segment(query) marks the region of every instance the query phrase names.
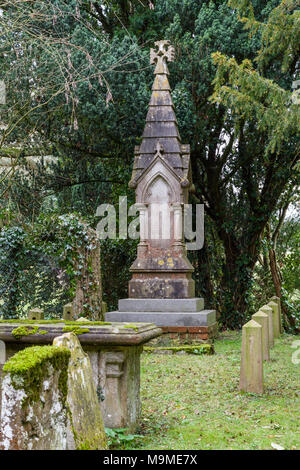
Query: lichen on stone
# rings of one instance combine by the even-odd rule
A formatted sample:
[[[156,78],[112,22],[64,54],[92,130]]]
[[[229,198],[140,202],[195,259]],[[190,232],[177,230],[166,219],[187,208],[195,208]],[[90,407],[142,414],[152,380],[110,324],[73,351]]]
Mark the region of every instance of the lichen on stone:
[[[68,368],[68,393],[67,397],[68,413],[76,450],[99,450],[107,448],[106,436],[104,428],[95,385],[93,379],[93,373],[89,357],[83,350],[78,339],[72,332],[55,338],[53,344],[57,346],[70,349],[71,355]]]

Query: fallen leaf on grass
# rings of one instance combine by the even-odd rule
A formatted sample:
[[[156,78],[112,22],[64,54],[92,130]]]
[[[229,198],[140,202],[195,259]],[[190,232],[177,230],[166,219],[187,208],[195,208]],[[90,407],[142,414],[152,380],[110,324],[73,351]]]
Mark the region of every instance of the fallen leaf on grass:
[[[275,443],[271,443],[271,447],[275,449],[276,450],[284,450],[284,447],[281,446]]]

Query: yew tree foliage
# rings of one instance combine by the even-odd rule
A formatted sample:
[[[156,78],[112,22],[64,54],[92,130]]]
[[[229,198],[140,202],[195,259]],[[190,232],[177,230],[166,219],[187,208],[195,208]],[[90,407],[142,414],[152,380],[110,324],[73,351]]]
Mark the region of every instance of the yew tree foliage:
[[[296,21],[299,17],[293,1],[259,0],[238,2],[194,0],[130,0],[99,1],[72,0],[73,10],[88,27],[80,27],[74,15],[61,18],[61,36],[83,48],[69,47],[66,57],[67,69],[80,71],[75,87],[71,86],[56,96],[53,105],[35,109],[33,120],[27,121],[23,133],[33,130],[44,146],[49,145],[53,155],[59,157],[53,175],[41,170],[34,178],[34,187],[43,208],[43,198],[55,196],[56,210],[63,212],[75,210],[94,216],[98,203],[116,202],[119,195],[128,194],[130,203],[135,196],[127,189],[133,161],[133,149],[142,133],[153,80],[152,68],[149,64],[149,50],[155,40],[169,39],[176,47],[176,61],[169,66],[172,93],[182,141],[191,144],[193,175],[196,191],[192,202],[204,203],[206,211],[206,240],[203,250],[190,254],[196,270],[197,295],[204,295],[208,305],[217,307],[223,327],[233,328],[241,326],[247,316],[253,313],[249,304],[253,280],[253,270],[259,254],[262,234],[279,198],[293,174],[297,156],[297,108],[288,104],[297,70],[298,58]],[[106,243],[102,252],[104,291],[106,271],[110,280],[114,244]],[[114,274],[122,296],[128,281],[116,265]],[[19,203],[22,190],[19,182],[19,189],[10,190],[12,204]],[[132,250],[122,241],[125,262],[130,266]],[[90,64],[85,51],[91,56],[98,77],[92,78],[95,69],[83,65]],[[49,2],[62,10],[67,6],[60,0]],[[45,61],[42,70],[51,72],[51,61]],[[51,33],[52,27],[50,21],[45,29]],[[53,78],[58,66],[53,63]],[[64,43],[56,47],[65,49]],[[30,190],[26,196],[30,202]]]

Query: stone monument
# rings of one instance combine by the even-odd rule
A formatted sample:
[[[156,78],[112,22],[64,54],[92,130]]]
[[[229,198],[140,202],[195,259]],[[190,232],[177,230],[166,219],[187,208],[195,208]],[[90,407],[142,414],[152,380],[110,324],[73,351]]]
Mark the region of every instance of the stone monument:
[[[203,298],[195,298],[195,288],[192,276],[194,269],[188,259],[183,234],[183,206],[188,203],[189,193],[193,188],[190,158],[190,145],[182,144],[178,128],[168,78],[169,73],[167,63],[174,60],[175,52],[174,47],[167,41],[158,41],[150,53],[150,64],[155,64],[153,88],[141,144],[135,147],[135,156],[132,177],[128,185],[136,191],[136,206],[140,214],[140,240],[137,251],[137,257],[130,269],[132,277],[129,283],[129,298],[119,300],[119,311],[106,313],[106,319],[110,321],[129,321],[140,322],[149,321],[163,327],[165,333],[179,334],[180,339],[208,339],[213,336],[216,330],[216,313],[212,310],[204,310]]]

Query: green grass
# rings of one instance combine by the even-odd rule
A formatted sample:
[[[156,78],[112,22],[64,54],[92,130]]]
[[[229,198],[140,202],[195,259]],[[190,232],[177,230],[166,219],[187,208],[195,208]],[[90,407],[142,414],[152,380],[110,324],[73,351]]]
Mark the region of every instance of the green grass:
[[[291,358],[294,350],[291,345],[298,337],[285,335],[277,341],[271,352],[271,362],[264,363],[265,395],[244,394],[238,391],[239,378],[241,335],[235,332],[226,332],[215,343],[216,354],[212,356],[142,354],[141,396],[143,408],[140,432],[144,437],[136,441],[135,448],[156,450],[163,449],[272,449],[271,442],[287,449],[300,449],[300,432],[299,428],[300,416],[300,364],[293,364]]]

